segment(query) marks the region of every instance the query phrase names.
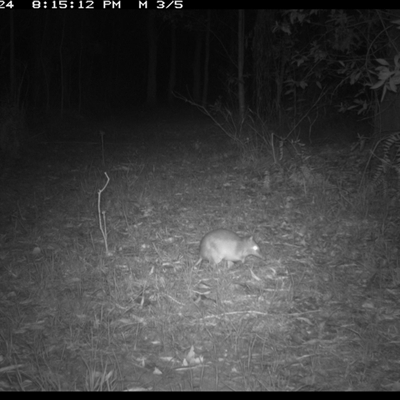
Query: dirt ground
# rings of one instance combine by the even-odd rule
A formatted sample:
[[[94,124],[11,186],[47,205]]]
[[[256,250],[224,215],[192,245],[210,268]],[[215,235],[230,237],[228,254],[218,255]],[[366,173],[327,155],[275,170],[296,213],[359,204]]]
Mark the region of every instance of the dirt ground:
[[[289,149],[280,160],[267,150],[251,147],[236,148],[209,120],[194,113],[157,112],[100,121],[73,118],[50,123],[40,130],[18,160],[1,175],[0,188],[0,390],[235,390],[347,390],[400,390],[400,261],[400,195],[367,191],[367,156],[342,143]],[[266,259],[249,258],[228,268],[223,262],[214,268],[205,262],[195,267],[202,235],[221,226],[242,235],[253,235]]]

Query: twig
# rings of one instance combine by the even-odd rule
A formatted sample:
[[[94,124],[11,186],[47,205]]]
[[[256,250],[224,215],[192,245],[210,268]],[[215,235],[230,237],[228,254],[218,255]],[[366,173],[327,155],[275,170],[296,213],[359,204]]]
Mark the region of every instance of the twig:
[[[98,211],[99,225],[104,239],[106,252],[107,256],[109,256],[113,253],[109,252],[107,238],[107,231],[106,222],[105,211],[101,211],[101,195],[102,193],[106,188],[110,180],[110,179],[106,172],[105,171],[105,175],[107,179],[107,181],[103,188],[98,191]]]

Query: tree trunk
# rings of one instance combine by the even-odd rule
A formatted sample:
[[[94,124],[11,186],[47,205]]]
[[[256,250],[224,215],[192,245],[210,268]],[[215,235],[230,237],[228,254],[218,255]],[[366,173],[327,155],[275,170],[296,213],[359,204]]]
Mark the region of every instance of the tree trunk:
[[[157,65],[157,36],[155,24],[155,10],[149,10],[148,28],[147,32],[148,36],[148,46],[149,50],[148,57],[148,70],[147,93],[147,99],[146,101],[148,105],[155,105],[157,101],[157,83],[156,79]]]
[[[239,107],[240,119],[242,122],[245,114],[245,91],[243,71],[244,71],[244,27],[245,23],[244,18],[244,9],[240,9],[238,16],[238,95]]]
[[[400,98],[399,93],[395,93],[387,91],[384,99],[380,105],[377,113],[375,117],[375,132],[378,133],[383,132],[400,130]]]
[[[199,29],[196,33],[195,42],[196,40],[195,49],[194,61],[193,70],[193,76],[194,80],[193,87],[193,98],[196,103],[200,102],[201,94],[200,96],[201,86],[201,64],[202,42],[203,44],[202,37],[202,33]]]
[[[211,21],[211,10],[208,10],[207,21],[206,37],[205,42],[205,51],[204,72],[203,94],[202,97],[202,105],[205,106],[207,102],[208,93],[209,71],[210,48],[210,43]]]
[[[173,93],[173,91],[175,87],[176,81],[176,29],[175,24],[172,24],[171,31],[171,46],[170,67],[169,81],[168,90],[168,103],[172,103],[174,98]]]
[[[65,16],[64,14],[62,30],[62,34],[59,49],[60,73],[60,85],[61,89],[60,98],[60,111],[62,115],[64,111],[65,92],[65,88],[64,77],[65,79],[64,70],[63,50],[63,46],[65,34]]]
[[[10,85],[9,89],[10,93],[10,99],[13,104],[14,104],[17,99],[16,98],[16,92],[15,75],[16,77],[15,70],[15,52],[14,29],[14,14],[12,9],[10,12],[10,60],[9,58],[10,66]]]

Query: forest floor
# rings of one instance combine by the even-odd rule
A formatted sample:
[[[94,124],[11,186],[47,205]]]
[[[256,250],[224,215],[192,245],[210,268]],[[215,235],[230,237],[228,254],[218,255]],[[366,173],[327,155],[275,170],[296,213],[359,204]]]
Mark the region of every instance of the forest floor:
[[[183,118],[180,113],[154,117],[146,114],[129,119],[115,118],[100,124],[81,119],[47,126],[17,162],[0,179],[0,390],[230,390],[318,390],[400,390],[400,195],[367,191],[366,156],[346,145],[303,146],[300,150],[285,148],[281,159],[253,147],[237,149],[209,120],[192,113]],[[196,267],[202,235],[221,226],[242,235],[253,235],[265,256],[265,261],[252,257],[229,268],[223,263],[214,268],[206,262]]]

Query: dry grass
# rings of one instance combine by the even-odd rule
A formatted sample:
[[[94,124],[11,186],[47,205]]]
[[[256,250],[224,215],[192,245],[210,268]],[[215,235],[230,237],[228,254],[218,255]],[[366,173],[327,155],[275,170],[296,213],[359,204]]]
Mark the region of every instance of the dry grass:
[[[385,200],[357,188],[362,172],[357,156],[347,150],[316,149],[301,160],[286,156],[278,170],[272,166],[267,153],[240,154],[211,135],[202,141],[201,132],[212,133],[212,127],[192,121],[166,125],[109,126],[124,144],[109,144],[105,135],[105,167],[99,138],[94,134],[92,144],[72,143],[43,145],[41,152],[29,158],[3,182],[0,262],[0,390],[384,390],[397,390],[400,349],[399,340],[399,199]],[[249,257],[244,265],[192,268],[198,257],[198,243],[204,233],[220,226],[242,233],[253,233],[268,259],[264,261]],[[104,169],[112,179],[100,199],[107,223],[110,256],[106,255],[97,215],[97,193],[105,184]],[[140,131],[144,139],[153,137],[152,146],[141,146],[128,134]]]

